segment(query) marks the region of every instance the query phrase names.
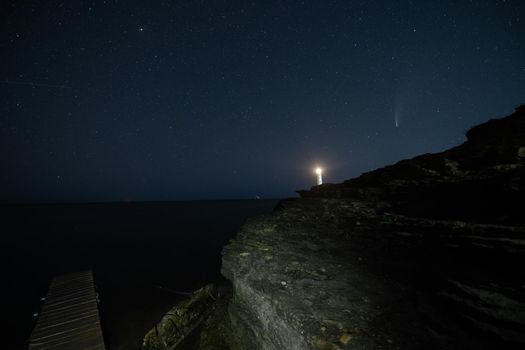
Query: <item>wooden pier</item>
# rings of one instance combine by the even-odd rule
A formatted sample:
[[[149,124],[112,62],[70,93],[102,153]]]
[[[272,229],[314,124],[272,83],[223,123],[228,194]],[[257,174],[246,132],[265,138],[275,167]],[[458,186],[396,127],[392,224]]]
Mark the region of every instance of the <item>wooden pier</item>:
[[[43,307],[29,341],[28,350],[42,350],[46,349],[55,350],[105,350],[97,303],[97,297],[94,285],[93,273],[89,270],[55,277],[51,283]]]

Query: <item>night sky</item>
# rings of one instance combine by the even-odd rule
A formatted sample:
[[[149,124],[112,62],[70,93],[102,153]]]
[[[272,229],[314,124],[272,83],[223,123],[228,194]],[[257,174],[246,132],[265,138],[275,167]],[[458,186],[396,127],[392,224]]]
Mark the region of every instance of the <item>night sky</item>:
[[[517,105],[525,103],[525,1],[232,1],[45,1],[3,1],[0,10],[0,201],[122,201],[284,197],[315,184],[314,166],[325,167],[325,182],[338,182],[402,159],[427,152],[437,152],[461,143],[469,126],[511,113]]]

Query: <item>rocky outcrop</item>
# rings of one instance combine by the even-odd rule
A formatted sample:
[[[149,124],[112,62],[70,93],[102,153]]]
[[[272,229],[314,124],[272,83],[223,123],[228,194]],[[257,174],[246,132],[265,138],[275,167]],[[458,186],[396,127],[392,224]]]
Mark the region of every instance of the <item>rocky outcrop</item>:
[[[427,154],[370,172],[339,184],[325,184],[300,193],[301,198],[282,200],[272,214],[251,219],[223,250],[222,274],[232,283],[225,288],[205,287],[171,310],[145,338],[144,349],[196,349],[200,350],[239,349],[496,349],[525,348],[525,342],[525,208],[525,106],[506,118],[492,120],[469,130],[464,144],[441,153]]]
[[[235,349],[403,349],[524,348],[525,342],[525,226],[525,106],[506,118],[493,120],[469,130],[464,144],[441,153],[423,155],[368,173],[343,183],[317,186],[308,191],[299,191],[301,198],[282,201],[272,215],[251,219],[223,251],[222,273],[233,284],[233,293],[227,307],[228,345]]]
[[[186,348],[191,349],[197,347],[205,349],[205,345],[199,347],[202,338],[202,343],[208,343],[211,332],[203,332],[203,328],[207,329],[206,325],[210,319],[210,315],[215,312],[218,305],[219,294],[214,285],[210,284],[196,291],[188,298],[184,300],[170,310],[155,327],[146,334],[143,341],[143,350],[155,350],[178,349]],[[222,337],[216,336],[211,342],[216,346],[222,343]]]

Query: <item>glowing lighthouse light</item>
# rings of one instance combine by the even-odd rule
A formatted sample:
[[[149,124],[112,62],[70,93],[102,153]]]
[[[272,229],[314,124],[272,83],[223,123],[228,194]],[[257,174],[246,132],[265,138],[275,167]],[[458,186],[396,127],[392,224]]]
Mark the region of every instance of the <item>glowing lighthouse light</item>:
[[[321,185],[322,183],[322,172],[323,170],[319,167],[315,169],[315,172],[317,176],[317,185]]]

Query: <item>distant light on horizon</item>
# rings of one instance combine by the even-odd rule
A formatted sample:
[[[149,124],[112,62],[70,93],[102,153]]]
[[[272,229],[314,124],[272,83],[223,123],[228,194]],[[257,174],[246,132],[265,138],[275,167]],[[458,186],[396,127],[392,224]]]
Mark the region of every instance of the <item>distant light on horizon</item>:
[[[317,176],[317,185],[321,185],[322,183],[322,175],[323,169],[319,167],[318,166],[315,170],[315,172]]]

